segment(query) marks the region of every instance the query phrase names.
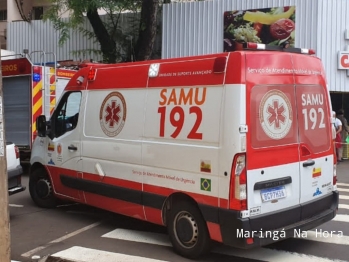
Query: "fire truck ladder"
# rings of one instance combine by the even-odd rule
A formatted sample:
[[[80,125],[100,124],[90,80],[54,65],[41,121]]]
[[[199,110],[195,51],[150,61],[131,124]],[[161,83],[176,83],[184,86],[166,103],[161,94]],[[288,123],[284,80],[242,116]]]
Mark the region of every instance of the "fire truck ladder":
[[[51,115],[56,104],[56,77],[57,67],[56,56],[54,52],[34,51],[30,53],[30,57],[33,55],[40,55],[39,63],[42,68],[42,95],[43,103],[42,101],[43,109],[43,113],[48,120]],[[48,57],[54,60],[49,60],[54,62],[48,62],[48,58]]]

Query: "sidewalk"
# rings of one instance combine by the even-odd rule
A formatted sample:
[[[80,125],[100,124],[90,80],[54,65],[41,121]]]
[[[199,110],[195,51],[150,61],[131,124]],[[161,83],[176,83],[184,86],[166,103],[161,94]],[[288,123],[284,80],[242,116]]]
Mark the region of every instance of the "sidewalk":
[[[41,259],[37,261],[39,262],[76,262],[78,261],[74,261],[62,259],[57,257],[49,256],[47,257],[41,258]]]

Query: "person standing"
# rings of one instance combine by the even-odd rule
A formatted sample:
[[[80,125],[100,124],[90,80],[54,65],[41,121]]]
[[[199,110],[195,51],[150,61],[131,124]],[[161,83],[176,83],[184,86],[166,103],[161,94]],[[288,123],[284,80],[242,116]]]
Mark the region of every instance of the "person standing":
[[[343,148],[345,143],[346,145],[346,139],[349,132],[347,131],[349,131],[348,127],[348,123],[344,115],[344,111],[343,109],[339,109],[337,113],[337,118],[341,121],[342,125],[341,132],[340,131],[341,139],[341,146],[338,150],[339,154],[338,153],[339,160],[343,160]]]
[[[342,146],[341,134],[342,128],[342,122],[336,116],[336,112],[334,111],[332,112],[333,120],[333,124],[336,132],[335,143],[336,153],[337,163],[341,162],[342,161],[339,154],[340,153],[339,150]]]

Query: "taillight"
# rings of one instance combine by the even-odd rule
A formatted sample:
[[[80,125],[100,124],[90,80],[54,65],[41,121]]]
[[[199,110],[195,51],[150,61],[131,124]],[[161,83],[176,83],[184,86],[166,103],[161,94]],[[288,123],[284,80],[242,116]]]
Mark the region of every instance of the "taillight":
[[[246,156],[243,152],[243,154],[239,154],[235,155],[232,166],[231,171],[230,191],[229,208],[236,210],[247,210],[247,186],[246,163]]]
[[[335,186],[337,182],[336,167],[336,165],[334,165],[333,168],[333,186]]]
[[[19,148],[16,146],[14,147],[16,158],[17,159],[20,157]]]

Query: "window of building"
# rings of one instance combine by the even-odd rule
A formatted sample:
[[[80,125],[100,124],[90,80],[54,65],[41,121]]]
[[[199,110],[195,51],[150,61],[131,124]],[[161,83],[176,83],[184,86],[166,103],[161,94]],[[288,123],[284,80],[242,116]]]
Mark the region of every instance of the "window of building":
[[[42,20],[43,16],[43,7],[41,6],[36,6],[38,7],[33,7],[32,12],[32,20]]]
[[[0,10],[0,21],[7,21],[7,10]]]

